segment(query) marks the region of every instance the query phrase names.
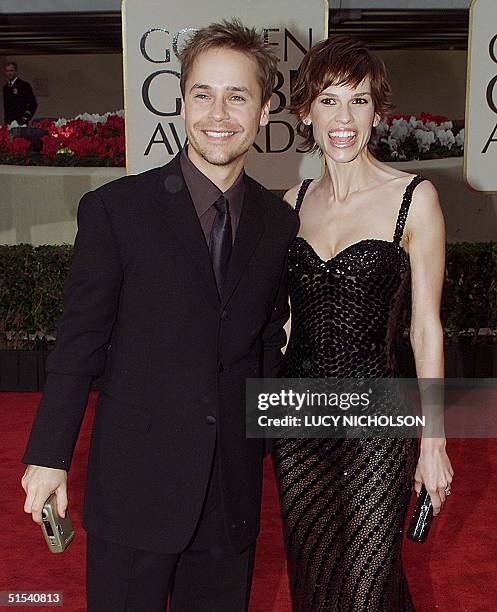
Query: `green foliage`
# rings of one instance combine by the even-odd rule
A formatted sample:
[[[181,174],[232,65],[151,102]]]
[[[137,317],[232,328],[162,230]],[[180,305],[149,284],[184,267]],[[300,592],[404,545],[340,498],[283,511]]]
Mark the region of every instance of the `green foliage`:
[[[62,289],[64,279],[67,273],[72,253],[72,246],[44,246],[34,247],[28,244],[11,246],[0,245],[0,348],[28,349],[36,346],[40,339],[55,332],[56,323],[62,311]]]
[[[42,337],[54,333],[56,324],[62,312],[62,295],[64,282],[72,256],[72,246],[67,245],[63,246],[39,246],[34,249],[34,256],[33,267],[30,273],[33,285],[31,308],[31,313],[33,332]]]
[[[441,307],[441,318],[444,331],[446,344],[476,344],[484,342],[497,342],[497,243],[492,242],[472,243],[447,243],[445,277]],[[410,292],[406,292],[405,298],[399,317],[398,328],[400,337],[408,344],[411,311]],[[485,332],[480,334],[480,329]]]
[[[68,245],[35,247],[25,244],[13,246],[0,246],[0,348],[30,349],[36,347],[41,339],[55,334],[56,325],[62,311],[62,300],[63,282],[69,268],[73,248]],[[442,304],[442,319],[447,342],[456,344],[479,343],[485,338],[497,341],[497,243],[457,243],[447,245],[447,259],[445,281]],[[407,296],[398,320],[404,335],[409,327],[410,301]],[[482,329],[490,329],[492,335],[483,336],[478,333]]]
[[[483,328],[489,328],[497,334],[497,243],[467,243],[449,244],[447,248],[447,255],[446,274],[442,304],[442,318],[446,335],[452,342],[463,343],[476,343],[484,338],[479,332]],[[497,341],[496,335],[493,340]]]

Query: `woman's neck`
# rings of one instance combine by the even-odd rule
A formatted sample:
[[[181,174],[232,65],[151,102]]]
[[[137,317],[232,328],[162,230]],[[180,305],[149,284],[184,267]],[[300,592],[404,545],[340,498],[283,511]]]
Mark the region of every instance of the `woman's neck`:
[[[345,202],[351,194],[370,188],[375,185],[378,181],[380,170],[375,162],[376,160],[365,150],[363,153],[350,162],[344,163],[337,162],[326,156],[326,167],[320,182],[323,189],[327,191],[331,199],[339,203]]]

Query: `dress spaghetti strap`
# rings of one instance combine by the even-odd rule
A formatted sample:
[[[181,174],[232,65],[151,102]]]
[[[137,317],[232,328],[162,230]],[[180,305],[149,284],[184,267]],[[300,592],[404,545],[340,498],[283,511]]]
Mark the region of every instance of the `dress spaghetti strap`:
[[[301,206],[307,190],[310,184],[313,180],[312,178],[310,179],[304,179],[299,190],[296,201],[295,210],[298,214],[299,213]]]
[[[393,242],[398,245],[399,245],[404,232],[405,225],[411,202],[413,193],[417,185],[426,179],[420,175],[416,175],[407,186],[404,192],[402,202],[400,206],[393,238]]]

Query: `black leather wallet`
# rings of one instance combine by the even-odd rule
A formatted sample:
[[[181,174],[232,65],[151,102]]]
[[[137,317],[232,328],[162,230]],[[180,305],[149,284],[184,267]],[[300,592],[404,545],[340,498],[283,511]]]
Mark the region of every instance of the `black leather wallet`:
[[[422,486],[412,517],[408,527],[407,536],[410,540],[422,543],[426,541],[433,518],[433,509],[431,499],[424,485]]]

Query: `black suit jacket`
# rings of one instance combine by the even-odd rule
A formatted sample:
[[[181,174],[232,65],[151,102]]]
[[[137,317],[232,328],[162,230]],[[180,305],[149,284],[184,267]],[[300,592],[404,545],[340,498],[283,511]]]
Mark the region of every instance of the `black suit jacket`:
[[[287,249],[299,229],[296,212],[248,176],[239,226],[222,297],[218,295],[208,249],[177,158],[166,166],[112,182],[84,196],[78,209],[78,229],[73,262],[65,285],[64,312],[60,322],[56,346],[48,361],[48,377],[23,462],[68,469],[93,377],[102,375],[90,448],[85,506],[85,527],[95,535],[136,548],[167,553],[178,552],[188,544],[201,511],[217,436],[224,508],[232,545],[241,551],[255,540],[259,525],[263,441],[245,437],[245,378],[277,375],[285,336],[282,327],[289,315],[286,279]]]
[[[33,117],[37,107],[37,102],[29,82],[23,80],[18,77],[15,82],[13,87],[9,88],[8,84],[3,85],[4,109],[4,115],[5,123],[9,124],[14,120],[21,124],[29,122]]]

